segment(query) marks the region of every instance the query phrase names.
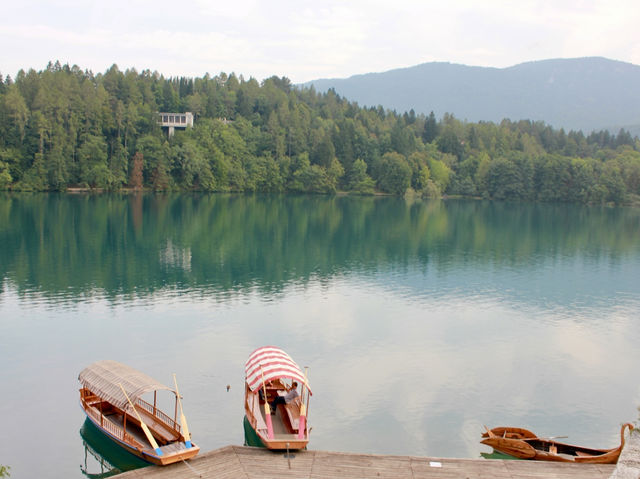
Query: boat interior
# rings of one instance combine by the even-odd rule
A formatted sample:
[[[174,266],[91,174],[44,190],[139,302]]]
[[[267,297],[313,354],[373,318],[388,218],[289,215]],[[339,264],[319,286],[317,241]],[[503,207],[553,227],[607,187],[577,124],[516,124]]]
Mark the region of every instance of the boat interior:
[[[527,439],[529,440],[524,440],[536,450],[552,453],[551,454],[564,456],[568,458],[579,457],[589,457],[601,455],[610,451],[608,450],[601,450],[570,445],[561,443],[535,439],[535,440]]]
[[[265,405],[264,392],[266,389],[266,399],[270,404],[277,396],[286,394],[286,388],[290,385],[285,385],[280,379],[276,379],[254,393],[250,391],[248,386],[246,386],[246,409],[256,420],[256,429],[266,435]],[[278,404],[271,416],[274,434],[274,439],[287,439],[298,434],[299,425],[301,398],[299,397],[288,404]]]
[[[93,410],[93,415],[100,425],[118,437],[122,437],[122,433],[114,434],[126,428],[127,437],[128,436],[146,449],[152,449],[143,431],[138,418],[133,414],[126,412],[103,400],[84,387],[81,391],[81,398],[86,410]],[[160,447],[168,445],[179,441],[181,437],[177,427],[173,429],[161,420],[159,416],[162,412],[156,409],[156,415],[153,414],[154,409],[152,405],[139,399],[136,409]],[[113,427],[104,424],[105,421],[110,423]]]

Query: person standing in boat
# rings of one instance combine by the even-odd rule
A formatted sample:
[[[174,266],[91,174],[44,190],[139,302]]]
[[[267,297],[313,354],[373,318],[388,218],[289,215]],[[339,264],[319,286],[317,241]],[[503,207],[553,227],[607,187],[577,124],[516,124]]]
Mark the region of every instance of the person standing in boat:
[[[271,413],[273,416],[276,412],[276,408],[278,404],[289,404],[299,396],[297,389],[298,383],[295,381],[293,381],[291,387],[287,391],[286,395],[279,395],[270,403],[271,409]]]

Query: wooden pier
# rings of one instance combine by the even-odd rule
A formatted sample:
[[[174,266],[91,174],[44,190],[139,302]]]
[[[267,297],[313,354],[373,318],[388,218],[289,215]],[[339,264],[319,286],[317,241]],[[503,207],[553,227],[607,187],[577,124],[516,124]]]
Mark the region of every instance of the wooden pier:
[[[290,478],[331,479],[354,478],[389,479],[421,479],[426,478],[455,479],[607,479],[614,471],[616,465],[577,464],[518,460],[462,459],[344,453],[309,450],[292,452],[288,458],[285,452],[278,453],[258,448],[238,446],[228,446],[202,454],[191,460],[163,467],[151,466],[117,475],[118,479],[190,479],[195,478],[228,479],[273,479]]]

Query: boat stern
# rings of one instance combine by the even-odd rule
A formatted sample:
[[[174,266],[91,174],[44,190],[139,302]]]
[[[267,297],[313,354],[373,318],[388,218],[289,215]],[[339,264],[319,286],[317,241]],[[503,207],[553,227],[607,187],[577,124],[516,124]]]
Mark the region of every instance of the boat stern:
[[[168,444],[159,448],[163,455],[159,455],[152,449],[146,449],[142,451],[143,455],[143,459],[156,465],[163,466],[190,459],[196,456],[200,450],[199,446],[191,443],[191,447],[187,448],[184,442],[177,442]]]

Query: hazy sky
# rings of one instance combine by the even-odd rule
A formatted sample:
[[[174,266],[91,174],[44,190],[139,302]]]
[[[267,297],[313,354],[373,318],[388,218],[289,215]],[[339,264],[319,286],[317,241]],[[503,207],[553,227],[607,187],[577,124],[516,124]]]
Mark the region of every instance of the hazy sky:
[[[114,63],[122,70],[129,68],[156,70],[166,76],[201,76],[207,73],[232,72],[261,80],[271,75],[286,76],[296,83],[318,78],[347,77],[355,74],[382,71],[434,61],[443,61],[480,66],[505,67],[531,60],[596,56],[640,64],[640,5],[637,0],[438,0],[318,0],[314,2],[287,0],[258,1],[254,0],[101,0],[5,0],[0,19],[0,74],[14,76],[20,68],[42,70],[50,60],[77,65],[83,69],[103,72]]]

